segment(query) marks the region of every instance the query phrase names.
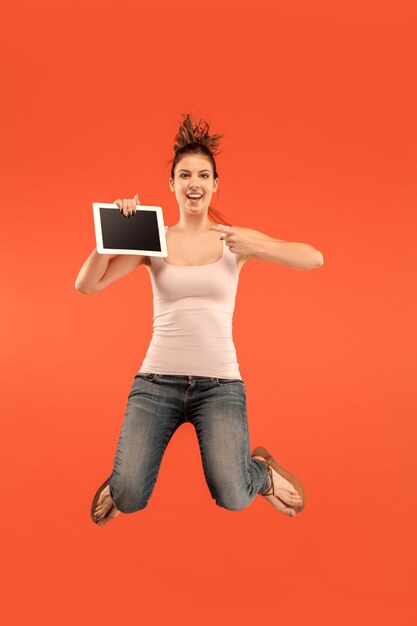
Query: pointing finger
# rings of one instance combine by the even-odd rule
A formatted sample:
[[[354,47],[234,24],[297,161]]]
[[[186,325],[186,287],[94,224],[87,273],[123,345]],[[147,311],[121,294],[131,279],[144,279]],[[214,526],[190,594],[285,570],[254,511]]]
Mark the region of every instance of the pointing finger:
[[[215,226],[211,225],[207,225],[206,228],[208,229],[218,231],[216,232],[221,232],[225,234],[229,232],[231,228],[231,226],[225,225],[219,225]]]

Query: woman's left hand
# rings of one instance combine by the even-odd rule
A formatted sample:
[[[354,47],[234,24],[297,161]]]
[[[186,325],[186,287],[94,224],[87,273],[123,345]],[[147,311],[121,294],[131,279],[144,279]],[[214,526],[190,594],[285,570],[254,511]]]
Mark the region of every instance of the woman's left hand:
[[[226,244],[233,253],[243,256],[249,256],[254,253],[256,246],[256,242],[257,238],[254,233],[256,232],[249,228],[238,226],[219,225],[208,225],[206,229],[215,230],[223,235],[219,238],[225,240]]]

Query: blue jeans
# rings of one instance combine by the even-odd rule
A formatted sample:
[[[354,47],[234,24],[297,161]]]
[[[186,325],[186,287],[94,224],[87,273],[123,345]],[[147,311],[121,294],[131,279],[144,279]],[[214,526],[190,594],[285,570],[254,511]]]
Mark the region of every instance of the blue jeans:
[[[110,495],[118,510],[128,514],[145,508],[154,488],[165,449],[177,428],[187,421],[192,423],[197,433],[205,478],[212,497],[217,505],[233,511],[238,511],[249,505],[258,493],[267,492],[270,477],[265,466],[261,461],[251,458],[247,420],[245,383],[240,379],[227,379],[197,376],[169,375],[140,372],[136,374],[128,397],[127,407],[116,450],[113,470],[109,481]]]

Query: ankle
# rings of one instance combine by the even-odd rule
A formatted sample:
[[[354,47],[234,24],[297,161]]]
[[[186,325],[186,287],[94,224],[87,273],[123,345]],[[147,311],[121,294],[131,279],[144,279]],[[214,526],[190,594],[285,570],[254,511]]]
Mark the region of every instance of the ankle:
[[[263,457],[255,456],[251,457],[255,459],[256,459],[262,463],[265,467],[268,473],[268,479],[269,479],[267,488],[264,492],[260,492],[261,495],[266,495],[269,493],[267,492],[273,493],[273,488],[272,490],[273,485],[272,472],[270,467]]]

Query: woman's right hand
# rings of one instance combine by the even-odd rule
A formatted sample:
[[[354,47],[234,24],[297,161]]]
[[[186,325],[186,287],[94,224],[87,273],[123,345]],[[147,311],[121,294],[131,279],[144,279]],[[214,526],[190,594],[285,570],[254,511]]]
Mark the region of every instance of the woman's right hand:
[[[113,202],[118,205],[119,210],[125,217],[129,217],[136,212],[136,206],[140,204],[137,192],[133,198],[134,199],[118,199]]]

